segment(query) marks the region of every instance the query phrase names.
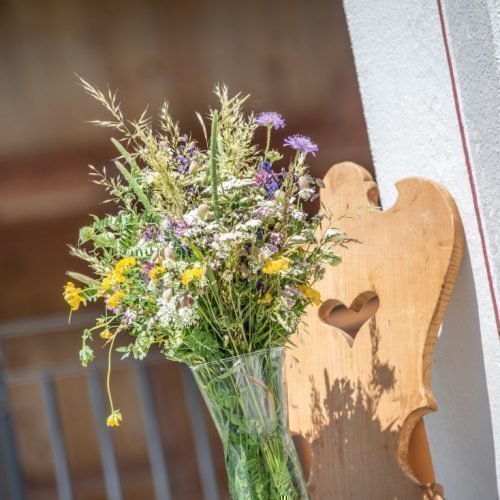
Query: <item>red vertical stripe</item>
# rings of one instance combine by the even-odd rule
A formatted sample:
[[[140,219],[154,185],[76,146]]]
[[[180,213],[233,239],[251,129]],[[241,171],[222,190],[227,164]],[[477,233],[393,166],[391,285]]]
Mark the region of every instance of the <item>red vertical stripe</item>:
[[[447,32],[442,5],[442,0],[437,0],[439,14],[443,39],[449,71],[455,106],[464,154],[473,200],[480,235],[483,254],[490,291],[492,299],[495,318],[498,332],[500,333],[500,319],[498,303],[496,298],[492,274],[487,249],[485,236],[479,206],[478,198],[471,164],[469,151],[464,127],[462,114],[459,101],[454,69],[449,45]]]

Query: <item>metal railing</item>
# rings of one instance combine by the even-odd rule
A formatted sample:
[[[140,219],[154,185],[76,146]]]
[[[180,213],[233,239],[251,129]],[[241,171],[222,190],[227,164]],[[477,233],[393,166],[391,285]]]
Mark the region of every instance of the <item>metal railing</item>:
[[[59,400],[55,388],[55,382],[61,378],[76,375],[86,377],[89,397],[99,445],[100,459],[106,495],[109,500],[121,500],[123,496],[118,464],[110,431],[105,424],[107,410],[100,377],[103,367],[97,364],[92,368],[85,370],[75,364],[7,372],[1,362],[2,342],[12,337],[36,335],[77,329],[90,323],[94,316],[82,314],[68,329],[66,317],[58,316],[25,319],[0,323],[0,500],[25,500],[23,473],[16,450],[16,435],[9,408],[8,388],[17,384],[29,382],[38,384],[41,391],[48,434],[50,441],[59,500],[72,500],[74,496],[73,488],[59,410],[64,401]],[[133,369],[137,384],[152,482],[157,500],[173,500],[171,484],[160,431],[160,425],[151,388],[148,367],[164,361],[158,356],[142,362],[128,360],[122,362]],[[204,500],[216,500],[220,498],[202,399],[190,371],[182,367],[182,380],[187,413],[195,447],[196,461]]]

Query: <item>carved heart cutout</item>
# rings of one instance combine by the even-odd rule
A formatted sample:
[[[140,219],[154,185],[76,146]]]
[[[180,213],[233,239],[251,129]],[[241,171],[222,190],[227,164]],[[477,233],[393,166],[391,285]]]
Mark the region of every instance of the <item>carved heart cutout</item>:
[[[355,338],[360,329],[368,320],[374,316],[379,307],[379,299],[375,292],[364,292],[357,297],[352,303],[349,309],[341,302],[333,299],[327,300],[320,306],[318,313],[322,322],[335,327],[341,330],[350,346],[352,346]]]

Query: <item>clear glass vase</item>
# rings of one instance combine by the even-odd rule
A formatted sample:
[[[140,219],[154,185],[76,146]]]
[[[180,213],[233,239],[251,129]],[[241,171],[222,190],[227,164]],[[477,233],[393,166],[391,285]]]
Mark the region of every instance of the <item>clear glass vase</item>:
[[[283,374],[283,349],[277,348],[226,359],[193,367],[192,371],[220,435],[223,445],[230,493],[232,500],[300,500],[309,499],[298,456],[288,430],[286,391]]]

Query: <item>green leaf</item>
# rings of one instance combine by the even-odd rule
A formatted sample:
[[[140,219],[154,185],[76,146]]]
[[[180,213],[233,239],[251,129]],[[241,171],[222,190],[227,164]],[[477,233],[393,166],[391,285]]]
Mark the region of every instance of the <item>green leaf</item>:
[[[133,173],[135,174],[139,173],[141,169],[140,168],[135,160],[119,141],[111,137],[111,141],[126,161],[130,166],[132,170]]]
[[[114,162],[118,169],[135,193],[138,198],[146,209],[149,211],[153,211],[152,206],[142,190],[134,176],[140,172],[140,168],[137,164],[135,160],[122,145],[120,142],[113,138],[111,140],[113,144],[131,167],[131,172],[128,171],[125,166],[118,161]]]
[[[114,163],[117,168],[126,180],[136,195],[139,200],[143,205],[146,210],[151,212],[153,209],[149,201],[137,182],[130,172],[126,168],[126,167],[117,160],[115,160]]]
[[[218,196],[218,183],[217,160],[217,152],[218,144],[217,139],[217,135],[218,115],[216,110],[213,114],[211,129],[210,148],[210,175],[211,179],[212,199],[213,206],[215,215],[218,220],[221,215],[220,210]]]

